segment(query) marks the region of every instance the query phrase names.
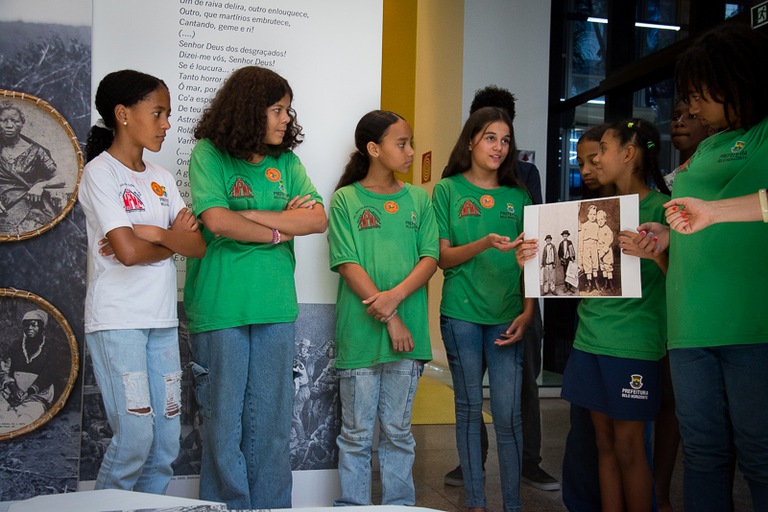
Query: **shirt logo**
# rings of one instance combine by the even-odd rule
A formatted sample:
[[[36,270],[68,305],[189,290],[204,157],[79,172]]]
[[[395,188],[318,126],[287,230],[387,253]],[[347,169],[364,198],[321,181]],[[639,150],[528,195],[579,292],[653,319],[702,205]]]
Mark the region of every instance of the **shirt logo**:
[[[515,213],[515,209],[513,203],[507,203],[507,212],[514,214]]]
[[[471,200],[467,199],[462,205],[459,212],[459,218],[467,216],[480,216],[480,211],[477,205]]]
[[[360,231],[370,229],[377,229],[381,227],[380,223],[380,219],[376,213],[371,210],[366,208],[363,211],[358,220],[358,227]]]
[[[417,216],[416,212],[412,211],[410,215],[410,219],[405,222],[406,229],[407,228],[413,229],[418,231],[419,227],[417,220]]]
[[[281,177],[281,174],[279,170],[275,168],[268,168],[265,172],[265,174],[266,178],[270,181],[275,182],[279,181]]]
[[[736,141],[731,149],[732,154],[733,153],[737,153],[741,151],[746,145],[747,144],[743,141]]]
[[[483,195],[480,199],[480,203],[484,208],[488,209],[493,207],[495,203],[495,201],[493,197],[489,195]]]
[[[167,197],[166,188],[153,181],[151,184],[152,191],[158,196],[161,197]]]
[[[252,189],[248,183],[241,177],[237,177],[234,182],[230,188],[230,197],[235,198],[253,197]]]
[[[124,205],[125,212],[145,211],[145,207],[138,194],[139,193],[126,188],[123,192],[122,197]]]
[[[399,207],[397,203],[393,201],[387,201],[384,205],[384,207],[385,211],[391,214],[392,214],[396,213],[399,209]]]

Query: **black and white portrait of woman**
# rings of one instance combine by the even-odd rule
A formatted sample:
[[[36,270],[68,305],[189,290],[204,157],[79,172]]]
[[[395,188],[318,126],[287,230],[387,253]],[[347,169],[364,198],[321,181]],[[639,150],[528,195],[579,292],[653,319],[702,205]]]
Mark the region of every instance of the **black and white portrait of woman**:
[[[72,206],[77,185],[82,167],[82,159],[79,146],[69,125],[52,107],[42,100],[10,91],[0,91],[0,240],[7,241],[26,238],[50,229]]]

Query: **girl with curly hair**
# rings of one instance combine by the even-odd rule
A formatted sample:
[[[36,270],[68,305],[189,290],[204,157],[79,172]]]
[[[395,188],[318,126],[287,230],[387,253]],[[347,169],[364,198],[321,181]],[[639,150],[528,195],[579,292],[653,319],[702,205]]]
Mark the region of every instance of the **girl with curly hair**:
[[[706,123],[714,133],[701,142],[685,168],[676,174],[672,201],[665,204],[669,223],[674,229],[669,239],[670,253],[668,281],[669,357],[684,457],[684,497],[686,510],[733,510],[731,468],[734,457],[750,489],[754,510],[768,510],[768,387],[761,383],[768,360],[768,323],[759,319],[768,279],[757,263],[768,250],[768,225],[758,218],[759,191],[766,186],[766,161],[768,157],[768,70],[759,64],[768,52],[768,36],[738,24],[729,24],[705,33],[680,56],[676,68],[676,83],[689,105],[689,113]],[[741,209],[740,215],[727,217],[734,222],[712,224],[701,215],[702,203],[695,200],[718,202],[716,206]],[[658,233],[657,226],[640,226]]]
[[[299,312],[294,279],[295,260],[293,238],[326,230],[327,221],[320,197],[293,149],[302,142],[302,130],[290,105],[294,95],[286,79],[270,70],[249,65],[234,72],[223,85],[195,129],[196,144],[190,158],[190,180],[194,210],[203,223],[202,233],[209,247],[205,258],[188,261],[185,294],[185,305],[191,337],[197,400],[204,418],[200,498],[223,502],[231,509],[286,508],[291,506],[290,440],[293,391],[294,323]]]

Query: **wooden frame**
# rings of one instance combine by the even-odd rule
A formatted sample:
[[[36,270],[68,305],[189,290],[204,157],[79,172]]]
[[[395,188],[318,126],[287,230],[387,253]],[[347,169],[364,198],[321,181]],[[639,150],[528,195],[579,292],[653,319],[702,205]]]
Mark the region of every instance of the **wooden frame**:
[[[30,292],[9,288],[0,288],[0,441],[13,438],[31,431],[44,424],[60,411],[69,396],[77,377],[79,364],[78,345],[69,323],[55,307],[44,299]],[[40,358],[39,363],[43,363],[44,372],[34,372],[36,358]],[[37,332],[32,320],[37,320]]]
[[[73,209],[84,164],[83,155],[75,133],[67,121],[47,102],[34,96],[19,92],[0,89],[0,242],[25,240],[48,231],[65,217]]]

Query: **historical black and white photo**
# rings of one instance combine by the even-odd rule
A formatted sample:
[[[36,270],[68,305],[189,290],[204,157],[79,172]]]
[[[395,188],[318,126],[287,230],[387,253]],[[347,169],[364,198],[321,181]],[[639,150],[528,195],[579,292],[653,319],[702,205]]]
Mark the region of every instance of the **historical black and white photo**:
[[[74,206],[75,194],[83,164],[81,152],[73,131],[64,118],[45,101],[17,91],[0,90],[0,238],[7,241],[24,238],[48,229]]]
[[[526,263],[525,271],[526,297],[636,297],[640,295],[640,267],[638,259],[626,257],[618,249],[618,233],[623,229],[634,230],[638,224],[638,203],[637,196],[618,197],[527,206],[525,210],[525,225],[526,239],[535,238],[540,242],[538,256]]]
[[[36,428],[53,416],[62,406],[70,391],[77,374],[77,347],[74,335],[66,322],[54,308],[39,297],[15,290],[3,289],[0,295],[0,382],[0,439],[11,438]]]

